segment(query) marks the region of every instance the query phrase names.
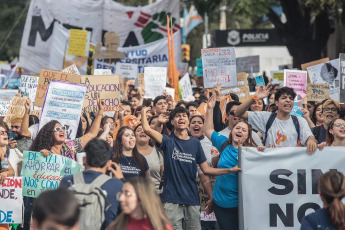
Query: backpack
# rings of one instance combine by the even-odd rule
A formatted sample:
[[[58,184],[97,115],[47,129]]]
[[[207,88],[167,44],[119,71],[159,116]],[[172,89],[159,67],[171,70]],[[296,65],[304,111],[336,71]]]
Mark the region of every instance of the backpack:
[[[272,125],[277,115],[276,113],[272,113],[269,118],[266,124],[265,136],[263,145],[265,146],[266,142],[267,136],[268,131]],[[295,127],[297,132],[298,138],[297,136],[298,144],[300,141],[300,126],[298,120],[299,119],[295,116],[293,115],[289,115],[291,116]]]
[[[112,178],[104,174],[99,175],[96,179],[89,184],[85,184],[85,183],[82,171],[77,173],[73,174],[73,178],[74,184],[69,188],[74,194],[80,206],[79,229],[105,229],[105,210],[108,208],[107,205],[108,202],[106,196],[100,187]]]

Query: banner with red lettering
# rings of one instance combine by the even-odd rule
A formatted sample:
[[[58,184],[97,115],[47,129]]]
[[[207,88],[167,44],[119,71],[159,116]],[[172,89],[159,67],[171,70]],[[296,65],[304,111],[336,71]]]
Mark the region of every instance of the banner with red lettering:
[[[15,223],[19,224],[22,223],[22,209],[23,205],[22,188],[22,178],[20,177],[9,177],[5,178],[4,183],[0,185],[0,224],[5,223]]]

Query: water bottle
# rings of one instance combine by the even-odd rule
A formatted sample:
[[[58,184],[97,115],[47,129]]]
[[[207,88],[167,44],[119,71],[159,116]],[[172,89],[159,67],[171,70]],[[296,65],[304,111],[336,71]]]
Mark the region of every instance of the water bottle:
[[[10,170],[9,169],[9,167],[8,154],[6,154],[5,153],[4,158],[5,159],[1,160],[1,172],[6,171]]]

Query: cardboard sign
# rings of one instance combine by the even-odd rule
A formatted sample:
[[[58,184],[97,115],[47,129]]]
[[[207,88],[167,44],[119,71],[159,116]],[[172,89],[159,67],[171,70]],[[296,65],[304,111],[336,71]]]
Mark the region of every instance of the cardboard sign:
[[[255,55],[257,56],[251,56],[236,58],[236,68],[237,72],[256,73],[260,72],[260,64],[259,55]]]
[[[307,97],[307,101],[313,101],[320,102],[324,100],[329,98],[330,91],[329,90],[329,85],[325,83],[309,83],[308,85],[307,83],[308,92]]]
[[[23,178],[23,188],[22,192],[23,196],[35,198],[39,196],[42,191],[50,189],[56,189],[58,188],[63,177],[67,175],[70,175],[83,170],[83,166],[82,166],[75,161],[69,158],[64,157],[56,154],[50,154],[46,159],[43,155],[43,153],[38,152],[24,151],[23,156],[22,169],[21,174]]]
[[[339,102],[343,104],[345,103],[345,54],[341,53],[339,56],[339,60],[340,78],[340,98]]]
[[[165,67],[145,67],[144,72],[144,83],[146,94],[145,93],[145,98],[151,98],[153,99],[158,96],[163,94],[164,91],[166,86],[167,72],[167,68]]]
[[[284,71],[272,71],[270,72],[271,76],[271,84],[276,84],[283,85],[284,83]]]
[[[69,31],[70,33],[68,49],[68,55],[83,56],[88,56],[89,52],[89,48],[90,40],[91,33],[86,30],[70,29]]]
[[[94,69],[93,75],[111,75],[112,73],[110,69]]]
[[[144,75],[145,74],[142,73],[138,74],[137,83],[137,85],[136,83],[137,87],[142,87],[140,88],[145,89],[144,84]]]
[[[0,101],[0,116],[6,116],[8,110],[10,106],[11,101],[9,100],[5,101]]]
[[[73,63],[73,64],[63,69],[62,72],[63,72],[76,75],[80,75],[79,71],[75,63]]]
[[[6,177],[3,184],[0,184],[0,224],[8,223],[11,224],[15,223],[19,224],[22,223],[22,208],[23,204],[22,189],[22,177]]]
[[[238,73],[237,76],[237,87],[233,87],[223,88],[220,90],[221,95],[224,96],[229,95],[229,93],[233,93],[237,95],[239,98],[240,102],[242,102],[242,103],[250,99],[250,91],[248,85],[248,81],[246,75],[246,73]]]
[[[51,70],[41,69],[38,84],[34,105],[37,106],[42,107],[46,93],[48,84],[52,81],[60,81],[73,83],[80,84],[80,76],[78,75],[73,75],[65,73],[59,71],[55,71]]]
[[[213,88],[217,83],[221,83],[222,87],[233,87],[237,86],[236,67],[236,62],[235,49],[232,47],[225,48],[218,48],[202,49],[201,51],[202,55],[203,75],[204,84],[204,88]]]
[[[26,98],[21,97],[17,96],[12,99],[12,100],[9,108],[4,119],[4,123],[5,122],[8,124],[10,124],[10,120],[12,116],[17,115],[24,115],[25,111],[25,108]]]
[[[181,87],[182,96],[182,100],[186,99],[187,97],[188,96],[193,95],[193,94],[190,78],[188,73],[186,73],[180,80],[179,82]]]
[[[13,99],[18,93],[18,90],[1,89],[0,89],[0,100],[3,101],[9,101]]]
[[[86,75],[82,75],[81,78],[81,84],[87,85],[87,91],[83,107],[83,112],[87,113],[94,112],[98,111],[97,103],[97,99],[102,99],[105,103],[105,111],[115,111],[116,106],[120,105],[120,94],[121,86],[120,81],[121,75],[108,75],[104,76]]]
[[[24,97],[28,97],[31,101],[31,109],[33,109],[35,98],[37,90],[38,82],[39,78],[35,76],[22,75],[21,77],[19,89],[22,96]]]
[[[30,113],[30,115],[34,115],[38,117],[39,119],[41,115],[41,110],[32,110]]]
[[[201,212],[201,220],[204,221],[216,221],[216,218],[214,212],[213,212],[208,215],[206,214],[205,209],[206,204],[209,199],[209,198],[207,194],[200,181],[200,179],[198,176],[196,181],[198,188],[199,197]],[[211,182],[212,188],[217,177],[214,176],[209,176]]]
[[[325,83],[329,84],[330,90],[330,97],[335,100],[339,102],[340,88],[339,84],[340,78],[340,77],[339,59],[336,59],[320,64],[308,67],[307,69],[308,71],[311,83]]]
[[[47,123],[52,120],[57,120],[60,124],[66,128],[66,139],[70,140],[75,139],[77,132],[82,109],[87,88],[86,86],[63,82],[51,82],[48,87],[46,96],[44,104],[42,110],[42,114],[39,125],[39,130]]]
[[[303,99],[306,95],[304,91],[306,89],[307,79],[307,73],[306,71],[292,70],[284,70],[284,86],[294,89],[294,90],[296,94],[295,101],[299,101]]]
[[[121,75],[122,75],[122,79],[127,78],[130,80],[134,80],[137,78],[138,74],[138,65],[136,64],[125,63],[117,62],[116,64],[116,68],[115,73]]]

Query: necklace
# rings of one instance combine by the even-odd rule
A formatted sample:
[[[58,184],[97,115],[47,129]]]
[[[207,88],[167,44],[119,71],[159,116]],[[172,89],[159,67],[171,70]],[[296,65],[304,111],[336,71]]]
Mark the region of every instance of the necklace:
[[[130,161],[128,161],[127,156],[124,155],[124,157],[128,163],[130,165],[131,165],[132,159],[132,157],[130,157]]]

